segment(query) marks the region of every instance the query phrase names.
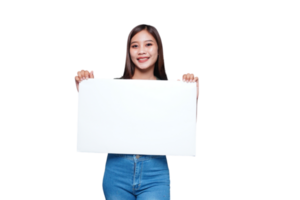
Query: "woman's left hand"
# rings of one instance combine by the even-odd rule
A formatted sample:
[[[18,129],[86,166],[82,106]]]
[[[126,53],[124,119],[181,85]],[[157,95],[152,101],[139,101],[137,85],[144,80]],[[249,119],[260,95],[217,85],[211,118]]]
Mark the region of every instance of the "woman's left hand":
[[[192,74],[186,73],[188,74],[184,74],[182,78],[183,81],[186,82],[196,82],[197,90],[197,99],[198,101],[199,90],[199,86],[198,77],[194,77],[194,75]]]

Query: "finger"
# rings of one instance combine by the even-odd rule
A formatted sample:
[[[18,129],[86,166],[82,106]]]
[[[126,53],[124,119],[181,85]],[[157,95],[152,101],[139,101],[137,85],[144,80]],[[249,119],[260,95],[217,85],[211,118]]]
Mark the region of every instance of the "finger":
[[[182,78],[184,80],[182,81],[189,82],[194,82],[198,81],[198,77],[197,79],[195,79],[194,74],[186,73],[188,74],[184,74]]]
[[[196,76],[196,74],[195,73],[191,73],[190,78],[190,82],[196,82],[197,81]]]
[[[188,72],[184,73],[186,74],[188,80],[190,80],[196,76],[196,74],[194,73]]]
[[[74,87],[74,89],[78,88],[78,85],[80,81],[79,80],[77,75],[75,73],[73,81]]]
[[[78,71],[77,74],[80,80],[82,80],[83,76],[82,78],[82,74],[81,71]]]
[[[198,82],[198,77],[194,77],[194,82]]]
[[[76,85],[79,81],[80,82],[78,75],[75,74],[73,79],[74,79],[73,83],[74,81]]]
[[[82,70],[79,72],[81,80],[85,80],[85,70]]]
[[[86,80],[89,79],[89,72],[87,71],[85,71],[84,74]]]
[[[73,75],[73,79],[76,81],[80,80],[79,79],[77,73],[78,73],[78,69],[76,72],[75,70],[75,75]]]
[[[192,76],[190,75],[186,75],[186,79],[185,77],[186,82],[192,82]]]
[[[86,75],[87,70],[82,70],[78,72],[80,73],[79,74],[81,81],[84,80],[86,80],[88,77]]]
[[[193,82],[194,76],[193,74],[189,74],[189,82]]]
[[[94,78],[94,74],[92,70],[90,73],[90,78]]]

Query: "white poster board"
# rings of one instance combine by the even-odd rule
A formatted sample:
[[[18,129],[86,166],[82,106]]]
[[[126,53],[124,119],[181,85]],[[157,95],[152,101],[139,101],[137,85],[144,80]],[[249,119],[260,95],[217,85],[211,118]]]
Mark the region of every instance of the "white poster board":
[[[110,153],[127,154],[195,156],[196,118],[196,83],[188,83],[180,81],[148,80],[116,79],[112,80],[102,79],[89,79],[81,82],[79,86],[78,131],[77,150],[81,152]]]

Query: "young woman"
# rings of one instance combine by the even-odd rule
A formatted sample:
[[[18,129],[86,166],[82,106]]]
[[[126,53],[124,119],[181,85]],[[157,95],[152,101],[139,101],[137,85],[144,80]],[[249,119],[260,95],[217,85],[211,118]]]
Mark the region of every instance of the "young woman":
[[[156,155],[113,154],[109,153],[107,157],[106,166],[103,179],[103,190],[107,200],[170,200],[170,187],[169,170],[166,156]],[[125,70],[121,79],[167,80],[167,77],[164,66],[163,49],[161,39],[158,32],[153,26],[142,24],[143,25],[136,26],[130,33],[128,37]],[[93,71],[82,70],[78,72],[78,74],[75,79],[77,89],[79,92],[79,85],[81,81],[94,77]],[[198,86],[198,78],[191,74],[183,74],[182,80],[188,82],[197,82],[197,100],[199,91]]]

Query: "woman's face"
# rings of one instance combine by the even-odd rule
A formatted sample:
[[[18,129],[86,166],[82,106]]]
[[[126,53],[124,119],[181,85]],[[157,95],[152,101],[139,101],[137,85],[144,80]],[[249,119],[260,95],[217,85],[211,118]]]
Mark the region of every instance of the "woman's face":
[[[130,54],[132,62],[140,69],[146,69],[153,66],[154,67],[156,60],[157,62],[158,54],[158,46],[156,41],[154,37],[146,30],[139,31],[131,40],[130,50]]]

